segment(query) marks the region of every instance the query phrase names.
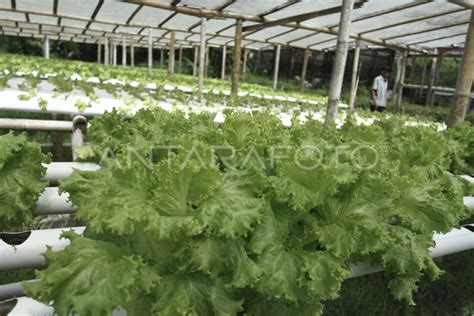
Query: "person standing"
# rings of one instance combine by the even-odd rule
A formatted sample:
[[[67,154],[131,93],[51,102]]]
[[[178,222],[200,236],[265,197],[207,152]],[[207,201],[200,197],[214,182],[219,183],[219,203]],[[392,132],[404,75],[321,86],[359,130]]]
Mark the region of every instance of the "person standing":
[[[370,105],[370,109],[372,112],[376,111],[383,112],[387,106],[388,90],[388,80],[390,76],[391,72],[391,68],[388,66],[386,66],[381,69],[380,75],[375,78],[373,82],[371,90]]]

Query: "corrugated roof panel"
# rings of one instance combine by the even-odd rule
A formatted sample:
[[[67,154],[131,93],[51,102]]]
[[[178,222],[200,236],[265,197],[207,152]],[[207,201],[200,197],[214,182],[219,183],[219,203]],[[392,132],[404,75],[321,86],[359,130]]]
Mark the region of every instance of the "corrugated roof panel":
[[[54,17],[47,16],[41,15],[29,14],[30,21],[36,23],[53,25],[57,25],[58,23],[58,18]]]
[[[351,31],[355,33],[362,33],[382,27],[409,21],[436,14],[440,14],[455,10],[461,10],[460,6],[447,2],[440,2],[429,2],[425,4],[410,8],[405,9],[363,20],[352,23],[351,27]]]
[[[54,0],[40,0],[42,1],[34,0],[16,0],[16,8],[19,10],[26,10],[39,13],[43,13],[52,14],[53,12],[53,8]]]
[[[367,35],[383,38],[389,38],[409,33],[421,31],[425,31],[429,32],[434,28],[452,25],[453,23],[457,23],[464,22],[468,23],[470,19],[470,12],[467,10],[458,12],[439,17],[432,18],[411,23],[401,25],[369,33]],[[399,39],[394,39],[397,41]]]
[[[0,8],[12,9],[11,8],[11,0],[0,0]]]
[[[64,27],[63,32],[63,33],[68,34],[81,34],[83,31],[83,29],[74,28]]]
[[[94,36],[104,36],[104,32],[103,31],[87,30],[83,33]]]
[[[251,34],[244,36],[249,39],[261,40],[265,40],[269,38],[274,36],[279,35],[290,30],[292,30],[292,28],[281,26],[276,26],[274,27],[266,28]]]
[[[319,33],[293,42],[290,43],[293,45],[302,46],[307,47],[305,46],[310,46],[320,42],[325,41],[332,38],[336,38],[336,36],[334,35],[327,34],[323,33]]]
[[[18,26],[23,29],[28,29],[39,30],[39,24],[24,23],[20,22],[19,21]],[[46,27],[48,26],[43,26]]]
[[[427,42],[425,42],[419,45],[431,48],[440,47],[449,47],[454,44],[464,43],[467,36],[463,35],[460,35],[456,36],[452,36],[444,39]]]
[[[161,29],[151,29],[151,35],[156,38],[156,37],[160,37],[164,35],[164,34],[168,32],[168,31]],[[143,36],[148,36],[149,32],[149,29],[143,29],[140,34]]]
[[[139,6],[135,4],[113,1],[105,1],[101,7],[96,17],[96,20],[117,23],[125,23],[129,19],[132,14]]]
[[[251,0],[238,0],[226,8],[225,11],[230,11],[242,14],[251,15],[260,15],[265,13],[275,8],[289,2],[286,0],[257,0],[259,1]]]
[[[186,32],[182,32],[176,31],[175,34],[175,39],[178,40],[183,40],[190,35],[190,34]],[[166,34],[165,37],[169,39],[171,38],[171,32],[170,32]]]
[[[5,11],[0,11],[0,19],[16,21],[26,21],[26,17],[25,14],[21,13]]]
[[[42,28],[43,31],[55,32],[56,33],[61,32],[61,27],[56,26],[44,25]]]
[[[315,33],[314,31],[311,31],[303,29],[296,29],[290,33],[284,34],[274,38],[274,40],[280,42],[287,43],[292,40],[298,39]]]
[[[86,21],[76,20],[64,18],[61,19],[61,24],[62,26],[80,28],[84,28],[87,26],[88,22]]]
[[[3,20],[0,20],[0,25],[5,26],[16,27],[16,22]]]
[[[207,21],[206,22],[206,33],[211,34],[216,34],[223,29],[235,24],[235,21],[231,19],[211,19]],[[196,32],[200,32],[200,25],[199,25],[192,29],[192,31]]]
[[[200,22],[200,18],[198,17],[187,15],[181,14],[177,14],[174,16],[163,25],[163,27],[173,29],[178,29],[187,30],[189,29],[197,23]]]
[[[103,31],[112,32],[115,27],[115,26],[111,24],[107,24],[103,23],[94,22],[90,24],[89,28],[95,30]]]
[[[98,0],[58,0],[58,14],[66,16],[73,16],[86,18],[90,18],[93,14],[94,11],[98,4]]]
[[[148,7],[144,7],[139,10],[137,14],[134,16],[130,22],[130,25],[140,25],[153,27],[157,27],[161,23],[173,13],[172,11]]]
[[[396,39],[397,41],[405,43],[410,44],[414,43],[447,36],[454,34],[460,34],[467,33],[468,28],[468,24],[456,26],[435,31],[412,35],[399,38]]]
[[[119,26],[116,30],[117,33],[134,34],[138,34],[141,30],[143,28],[139,27],[129,27]]]
[[[267,18],[276,19],[280,19],[293,16],[304,14],[311,12],[319,11],[330,8],[340,6],[342,5],[342,0],[303,0],[283,9],[269,15],[265,17]]]

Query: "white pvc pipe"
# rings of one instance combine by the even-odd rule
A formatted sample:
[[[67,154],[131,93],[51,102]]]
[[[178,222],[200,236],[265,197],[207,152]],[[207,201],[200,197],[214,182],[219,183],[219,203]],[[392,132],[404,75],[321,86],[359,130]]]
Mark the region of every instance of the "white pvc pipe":
[[[474,249],[474,233],[467,228],[461,227],[460,229],[454,228],[451,232],[444,234],[434,234],[433,239],[435,243],[435,247],[430,248],[430,256],[434,258]],[[352,273],[350,279],[372,273],[378,272],[383,270],[383,268],[379,266],[374,266],[364,262],[351,265]]]
[[[54,316],[54,308],[50,306],[45,305],[33,299],[25,297],[21,297],[14,299],[17,301],[15,307],[7,314],[10,316],[20,316],[33,315],[50,316]]]
[[[465,196],[467,197],[464,197],[464,205],[470,210],[474,210],[474,197],[469,196]]]
[[[60,239],[60,237],[64,231],[72,230],[81,235],[86,227],[76,227],[74,228],[64,228],[40,230],[32,230],[30,235],[22,244],[14,246],[8,244],[2,240],[0,240],[0,258],[3,258],[0,262],[0,270],[13,270],[20,269],[37,268],[41,266],[45,263],[45,259],[41,254],[47,250],[46,245],[51,246],[53,251],[59,251],[65,248],[69,243],[69,239]]]
[[[25,291],[23,287],[22,286],[22,282],[15,282],[15,283],[0,285],[0,302],[4,300],[12,298],[17,297],[25,296]]]
[[[42,180],[52,182],[58,182],[58,180],[63,179],[69,177],[72,173],[74,168],[75,169],[86,171],[96,171],[100,169],[100,166],[94,163],[65,162],[55,162],[53,163],[43,165],[47,168],[46,173]]]
[[[17,301],[15,306],[10,313],[7,314],[10,316],[18,316],[35,315],[48,316],[52,316],[56,315],[53,307],[41,303],[33,299],[25,297],[15,298],[16,302]],[[117,309],[112,311],[112,316],[127,316],[126,310],[122,309]],[[76,315],[75,313],[70,315]]]
[[[62,214],[74,213],[78,208],[74,206],[69,202],[69,195],[66,191],[60,195],[58,187],[47,187],[43,193],[39,196],[34,213],[37,215],[41,215]]]
[[[0,118],[0,129],[16,129],[25,130],[48,131],[57,131],[72,132],[72,122],[65,121],[49,120],[20,119],[6,118]]]
[[[474,178],[468,175],[463,175],[459,176],[461,177],[473,184],[474,184]]]

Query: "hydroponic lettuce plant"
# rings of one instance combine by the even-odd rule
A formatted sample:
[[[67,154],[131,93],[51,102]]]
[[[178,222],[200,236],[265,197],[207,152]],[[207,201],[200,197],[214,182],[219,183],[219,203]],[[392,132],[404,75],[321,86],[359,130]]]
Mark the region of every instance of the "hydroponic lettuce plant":
[[[88,223],[83,237],[68,233],[71,244],[62,252],[46,251],[47,269],[37,273],[39,281],[25,285],[29,295],[45,303],[52,303],[59,316],[77,312],[82,315],[106,315],[118,308],[124,308],[131,315],[235,315],[240,312],[249,315],[318,315],[323,312],[323,301],[336,298],[344,279],[351,275],[350,263],[366,261],[381,265],[393,278],[388,285],[396,298],[413,304],[412,294],[420,277],[425,274],[434,279],[441,273],[429,255],[433,231],[448,232],[463,218],[471,216],[462,204],[467,182],[446,172],[450,163],[445,136],[428,127],[404,127],[402,122],[396,120],[376,122],[373,126],[355,126],[349,122],[340,132],[333,127],[325,129],[317,121],[285,129],[277,118],[263,114],[227,113],[226,122],[220,126],[213,125],[213,116],[190,114],[189,119],[183,119],[183,113],[143,110],[130,119],[113,112],[95,120],[90,133],[103,166],[99,172],[74,171],[71,177],[61,183],[61,190],[69,192],[72,202],[79,207],[77,216]]]
[[[0,231],[25,226],[33,219],[33,210],[39,195],[48,184],[40,181],[46,170],[41,164],[49,161],[49,157],[41,153],[40,146],[36,143],[28,141],[25,135],[16,136],[12,133],[4,135],[0,135]]]

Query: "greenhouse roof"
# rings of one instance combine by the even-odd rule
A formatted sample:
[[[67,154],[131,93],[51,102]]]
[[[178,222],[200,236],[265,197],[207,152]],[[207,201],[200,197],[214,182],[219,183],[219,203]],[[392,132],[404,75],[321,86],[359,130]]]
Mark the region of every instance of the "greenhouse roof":
[[[242,19],[244,29],[242,46],[252,49],[263,49],[273,45],[279,45],[316,50],[332,49],[335,47],[342,0],[206,0],[135,0],[118,2],[113,0],[0,0],[0,21],[1,33],[5,35],[39,37],[47,35],[52,39],[69,40],[88,43],[102,43],[105,35],[119,43],[123,37],[139,46],[147,46],[149,31],[154,38],[154,47],[166,46],[170,43],[171,31],[175,31],[177,46],[199,45],[201,17],[207,19],[206,28],[208,45],[233,45],[236,19]],[[474,0],[455,1],[371,0],[356,0],[351,27],[351,41],[359,39],[377,47],[407,48],[419,52],[428,49],[443,47],[463,46],[465,40]]]

